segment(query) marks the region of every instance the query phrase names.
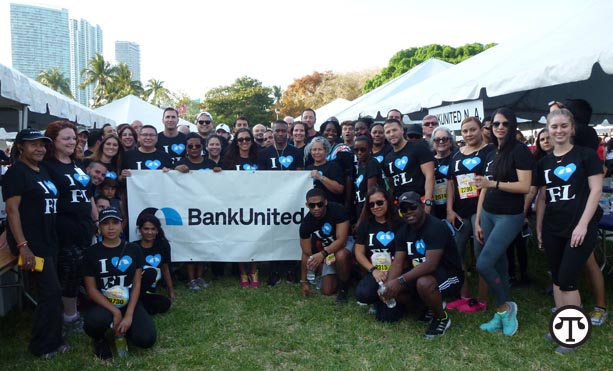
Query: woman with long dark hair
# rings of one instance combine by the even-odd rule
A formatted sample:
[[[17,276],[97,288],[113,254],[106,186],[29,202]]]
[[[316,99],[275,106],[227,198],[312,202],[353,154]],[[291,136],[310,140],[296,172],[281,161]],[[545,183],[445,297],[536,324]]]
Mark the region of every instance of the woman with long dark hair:
[[[107,167],[106,178],[118,180],[118,176],[121,172],[122,159],[124,154],[124,150],[119,137],[115,134],[109,134],[103,138],[96,151],[86,159],[85,163],[86,165],[93,161],[99,161]]]

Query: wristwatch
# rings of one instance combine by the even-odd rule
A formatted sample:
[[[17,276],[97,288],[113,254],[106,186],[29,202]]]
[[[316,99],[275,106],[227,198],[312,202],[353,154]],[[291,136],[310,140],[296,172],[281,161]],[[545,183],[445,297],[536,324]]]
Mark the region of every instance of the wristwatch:
[[[404,277],[405,276],[401,275],[398,277],[398,281],[404,286],[406,286],[408,283]]]
[[[430,199],[425,199],[424,202],[425,205],[428,206],[432,206],[432,200]]]

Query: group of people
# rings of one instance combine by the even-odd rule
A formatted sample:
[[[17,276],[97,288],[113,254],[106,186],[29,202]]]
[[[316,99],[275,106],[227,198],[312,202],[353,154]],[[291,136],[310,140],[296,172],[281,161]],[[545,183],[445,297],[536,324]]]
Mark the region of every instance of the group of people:
[[[34,275],[39,301],[33,321],[31,352],[46,359],[71,349],[64,341],[65,332],[81,328],[93,339],[96,356],[110,358],[107,330],[126,335],[135,346],[150,347],[156,342],[156,330],[150,315],[167,311],[175,297],[169,243],[156,216],[143,213],[136,222],[141,239],[135,240],[127,228],[125,179],[135,170],[220,171],[309,170],[314,188],[305,195],[308,213],[300,226],[301,267],[300,271],[301,293],[307,297],[317,274],[322,277],[318,287],[324,295],[336,295],[337,302],[347,302],[353,271],[362,276],[354,292],[359,303],[370,304],[378,320],[397,321],[410,309],[419,309],[419,319],[429,324],[424,336],[431,338],[443,335],[451,324],[448,309],[470,313],[486,311],[488,291],[496,298],[493,318],[481,325],[481,330],[513,336],[518,328],[518,305],[510,296],[510,272],[516,246],[522,278],[527,279],[526,242],[522,232],[535,203],[537,240],[548,256],[556,307],[582,304],[577,285],[578,274],[585,265],[593,287],[596,305],[591,315],[592,323],[600,326],[608,317],[604,301],[604,282],[592,252],[596,241],[603,166],[590,144],[583,106],[575,101],[552,103],[547,128],[539,132],[535,154],[517,139],[517,118],[507,107],[496,110],[490,119],[467,117],[460,126],[464,145],[457,148],[453,132],[438,123],[436,116],[425,116],[423,124],[403,125],[403,114],[397,110],[389,111],[383,123],[366,116],[355,121],[328,119],[315,131],[316,115],[312,109],[304,109],[300,121],[276,120],[268,130],[264,125],[251,126],[246,116],[235,119],[232,134],[228,125],[220,124],[213,132],[213,115],[202,111],[196,118],[197,132],[182,133],[178,126],[178,111],[172,107],[163,110],[163,132],[139,122],[81,132],[69,121],[53,121],[43,133],[29,128],[18,133],[11,154],[11,165],[1,181],[8,219],[6,238],[12,251],[23,259],[23,268]],[[204,262],[184,263],[188,288],[194,292],[206,287]],[[239,262],[239,286],[256,288],[261,285],[256,262]],[[294,281],[294,262],[270,262],[268,286],[276,286],[284,269],[288,272],[288,280]],[[476,296],[469,295],[467,246],[472,246],[479,282]],[[77,309],[77,295],[82,282],[93,305],[82,319]],[[168,297],[154,293],[158,283],[167,287]],[[45,259],[43,268],[36,270],[36,257]],[[560,354],[571,348],[557,347]]]

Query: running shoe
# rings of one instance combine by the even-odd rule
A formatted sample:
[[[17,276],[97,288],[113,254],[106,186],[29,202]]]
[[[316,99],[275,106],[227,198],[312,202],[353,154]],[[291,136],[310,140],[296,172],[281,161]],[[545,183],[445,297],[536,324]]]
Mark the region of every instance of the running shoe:
[[[281,282],[281,278],[279,273],[277,272],[271,272],[268,279],[267,284],[268,287],[273,287],[277,285],[277,284]]]
[[[441,319],[435,318],[432,319],[427,330],[424,335],[426,338],[431,339],[437,336],[442,336],[445,332],[451,325],[451,321],[449,317],[445,311],[445,318]]]
[[[198,284],[195,278],[187,283],[187,288],[191,291],[196,292],[201,290],[201,288]]]
[[[589,313],[592,325],[597,326],[599,326],[603,325],[606,321],[608,317],[608,313],[605,309],[598,307],[594,307],[593,311]]]
[[[457,309],[462,306],[468,304],[468,303],[470,299],[468,298],[461,297],[461,298],[454,300],[447,304],[447,309]]]
[[[472,313],[484,311],[486,310],[487,306],[486,304],[479,301],[475,299],[471,298],[466,304],[461,306],[457,308],[459,312],[468,313]]]
[[[506,303],[508,304],[509,308],[506,312],[502,317],[502,327],[504,335],[509,336],[513,336],[517,332],[518,326],[517,314],[518,310],[517,305],[515,302],[510,301]]]
[[[208,282],[207,282],[201,277],[199,277],[195,279],[195,280],[197,284],[200,288],[208,288],[209,286]]]
[[[503,327],[502,322],[502,317],[507,313],[505,312],[502,314],[496,312],[491,320],[487,322],[480,325],[480,329],[484,331],[493,332],[500,330],[502,330]]]
[[[250,286],[249,277],[247,274],[241,274],[240,277],[240,286],[244,288],[248,287]]]
[[[261,285],[260,284],[258,277],[258,271],[256,270],[255,272],[251,273],[249,273],[249,279],[250,283],[249,286],[253,288],[257,288]]]

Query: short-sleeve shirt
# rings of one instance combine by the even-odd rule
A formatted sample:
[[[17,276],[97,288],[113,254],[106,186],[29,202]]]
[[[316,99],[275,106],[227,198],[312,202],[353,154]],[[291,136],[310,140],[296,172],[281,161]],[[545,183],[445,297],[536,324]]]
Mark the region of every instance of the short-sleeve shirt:
[[[313,237],[320,241],[324,248],[332,244],[336,239],[336,225],[350,220],[348,214],[343,205],[333,202],[328,202],[326,213],[322,218],[316,218],[309,212],[302,221],[299,230],[301,240]]]
[[[493,162],[498,152],[493,151],[488,154],[485,174],[492,177],[494,181],[507,182],[517,182],[518,179],[516,170],[532,170],[533,166],[533,158],[529,149],[523,143],[517,143],[513,149],[508,155],[512,158],[511,166],[505,170],[502,179],[496,179],[494,176],[494,167]],[[524,208],[524,194],[507,192],[500,189],[489,188],[486,193],[483,208],[490,213],[495,214],[515,215],[523,212]]]
[[[288,144],[283,150],[277,150],[275,145],[270,146],[261,150],[258,156],[260,164],[259,169],[262,170],[295,170],[304,168],[303,151]]]
[[[385,142],[385,143],[381,150],[377,152],[372,152],[372,157],[376,159],[379,163],[379,164],[383,164],[384,159],[387,154],[393,151],[392,147],[389,143]]]
[[[144,261],[140,246],[134,243],[129,243],[123,242],[118,246],[113,248],[105,247],[101,241],[88,248],[85,254],[83,266],[83,275],[87,277],[95,277],[97,288],[102,291],[106,290],[116,285],[126,287],[130,287],[133,281],[135,270],[143,267]]]
[[[58,190],[44,166],[40,166],[38,172],[34,170],[22,162],[18,161],[9,167],[2,179],[2,193],[5,203],[10,197],[21,196],[19,207],[20,219],[22,230],[30,248],[34,255],[42,257],[55,256],[57,252],[57,242],[55,224],[57,208]],[[7,228],[7,241],[14,255],[18,255],[17,243],[24,242],[15,240],[10,228]]]
[[[186,155],[186,137],[184,133],[178,132],[176,136],[170,137],[165,136],[163,132],[159,132],[158,135],[158,141],[156,145],[156,149],[160,150],[168,154],[171,158],[174,163],[178,161]]]
[[[180,165],[184,165],[188,166],[189,170],[213,170],[213,168],[218,167],[220,166],[212,160],[209,160],[211,159],[205,157],[203,161],[199,163],[193,163],[188,157],[184,157],[175,164],[175,168],[176,167]]]
[[[56,159],[40,163],[46,168],[58,191],[57,214],[73,216],[80,218],[91,219],[91,198],[93,194],[94,187],[89,176],[76,162],[66,163],[61,162]]]
[[[569,237],[583,214],[590,192],[588,177],[595,175],[602,174],[602,162],[598,157],[596,151],[586,147],[574,146],[570,151],[560,158],[556,158],[553,154],[549,154],[540,160],[537,165],[537,187],[546,187],[546,204],[543,222],[543,228],[549,233],[564,237]],[[590,223],[598,223],[602,214],[599,207]]]
[[[345,181],[343,172],[339,165],[335,162],[328,161],[321,165],[317,165],[311,164],[306,167],[307,170],[315,170],[319,171],[322,175],[335,181],[342,185],[345,185]],[[329,190],[318,180],[314,178],[313,180],[314,188],[322,189],[325,193],[328,200],[333,202],[344,203],[344,198],[343,193],[339,194],[334,193]]]
[[[371,157],[365,164],[359,163],[356,177],[354,181],[355,187],[356,214],[359,215],[363,207],[368,190],[368,179],[375,177],[379,186],[383,186],[382,170],[378,161]]]
[[[250,171],[254,171],[259,170],[259,167],[257,161],[252,161],[251,159],[247,158],[240,157],[234,162],[235,163],[230,165],[225,163],[224,170]]]
[[[393,227],[386,223],[379,223],[372,217],[367,221],[359,224],[356,237],[355,243],[360,244],[365,246],[365,251],[366,257],[370,260],[374,250],[376,250],[389,252],[392,257],[394,256],[396,249],[395,239],[399,226],[404,223],[398,220]]]
[[[136,148],[128,151],[124,155],[122,169],[141,170],[162,170],[164,167],[169,168],[173,168],[171,157],[165,152],[159,150],[149,153],[143,153]]]
[[[161,279],[161,268],[162,264],[171,264],[170,246],[168,242],[160,243],[161,244],[156,243],[152,246],[150,248],[146,248],[141,245],[141,240],[139,240],[134,242],[140,247],[143,257],[143,264],[142,268],[144,273],[147,269],[152,269],[156,271],[156,279],[152,286],[152,287],[156,287],[157,282]]]
[[[397,198],[404,192],[413,191],[423,196],[425,193],[425,175],[422,173],[420,165],[434,161],[434,156],[426,144],[421,142],[407,142],[405,146],[399,152],[391,151],[385,158],[383,164],[383,170],[386,176],[391,179],[394,191],[394,197]]]

